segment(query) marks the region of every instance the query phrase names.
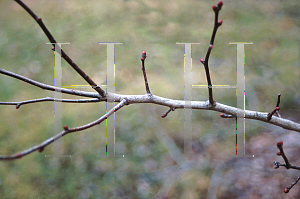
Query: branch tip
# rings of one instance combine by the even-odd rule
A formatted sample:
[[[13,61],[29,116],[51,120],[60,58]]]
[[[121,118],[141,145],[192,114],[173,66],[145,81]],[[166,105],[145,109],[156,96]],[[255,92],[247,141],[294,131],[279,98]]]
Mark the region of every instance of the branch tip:
[[[223,1],[219,1],[217,5],[219,9],[220,11],[223,5]]]
[[[142,56],[141,60],[142,62],[142,66],[141,70],[142,68],[145,84],[147,94],[151,93],[150,92],[150,91],[147,79],[145,68],[145,64],[144,62],[147,56],[146,55],[146,51],[144,51],[142,52]]]
[[[283,143],[283,141],[278,141],[277,143],[277,147],[282,147]]]
[[[285,193],[288,193],[289,191],[288,187],[287,186],[284,190]]]

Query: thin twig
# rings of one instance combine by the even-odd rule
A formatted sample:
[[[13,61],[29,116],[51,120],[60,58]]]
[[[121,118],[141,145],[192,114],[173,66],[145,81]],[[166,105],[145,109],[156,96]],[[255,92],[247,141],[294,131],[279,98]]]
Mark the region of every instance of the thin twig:
[[[69,64],[85,81],[91,85],[93,89],[97,91],[100,95],[100,96],[104,98],[106,94],[106,92],[102,89],[81,69],[78,66],[63,50],[61,50],[61,54],[62,56]],[[55,47],[55,43],[57,43],[56,41],[50,32],[47,28],[42,21],[42,19],[35,14],[27,5],[20,0],[15,0],[18,4],[26,10],[38,24],[41,28],[51,43],[52,43],[53,47]]]
[[[233,116],[231,115],[229,115],[222,113],[221,112],[220,117],[225,118],[233,118]]]
[[[46,101],[53,101],[67,103],[91,103],[95,102],[106,101],[105,99],[98,99],[100,98],[92,99],[59,99],[48,97],[44,98],[29,100],[17,102],[0,102],[0,105],[16,105],[16,109],[19,109],[21,105],[34,103]]]
[[[175,108],[170,108],[168,111],[161,115],[162,118],[165,118],[170,112],[171,111],[175,111]]]
[[[300,167],[298,166],[293,165],[289,163],[288,159],[285,154],[283,150],[283,143],[284,142],[281,141],[277,142],[277,146],[280,151],[281,152],[277,152],[278,157],[279,156],[282,156],[285,162],[285,164],[280,164],[279,162],[275,162],[273,163],[277,166],[274,168],[279,168],[279,166],[283,166],[287,169],[291,169],[289,168],[293,169],[300,170]]]
[[[275,113],[281,118],[281,115],[279,114],[280,106],[279,108],[280,103],[280,99],[281,95],[279,92],[278,97],[276,107],[272,112],[268,114],[267,119],[268,120],[270,120]]]
[[[281,166],[285,167],[287,169],[293,169],[300,170],[300,167],[299,166],[295,166],[289,163],[288,159],[285,154],[283,150],[283,143],[284,142],[281,141],[277,142],[277,146],[280,151],[281,152],[277,152],[278,157],[279,156],[282,156],[285,162],[285,164],[280,164],[280,163],[275,161],[274,163],[275,167],[275,169],[279,168]],[[300,175],[290,186],[285,188],[284,191],[286,193],[288,193],[291,188],[300,180]]]
[[[281,95],[279,92],[278,97],[276,108],[277,107],[279,107],[280,103],[280,99]],[[279,115],[277,116],[281,118],[281,115],[279,114],[279,110],[276,110],[276,114]]]
[[[61,132],[43,142],[35,146],[23,151],[13,155],[9,155],[5,156],[6,155],[0,155],[0,160],[12,160],[20,158],[25,156],[37,150],[40,152],[42,152],[46,146],[47,146],[63,136],[67,135],[67,134],[84,130],[92,127],[98,124],[99,124],[105,120],[111,115],[115,112],[117,111],[125,105],[127,104],[127,100],[125,99],[124,99],[112,109],[108,111],[108,112],[98,119],[88,124],[81,126],[73,128],[69,128],[66,126],[64,126],[64,130]]]
[[[96,98],[100,98],[99,94],[98,93],[90,92],[86,92],[77,90],[61,88],[56,87],[38,82],[34,80],[32,80],[28,78],[14,73],[0,68],[0,73],[6,75],[20,80],[25,82],[43,89],[52,91],[61,92],[67,94],[75,95],[85,97]]]
[[[142,59],[141,57],[142,64],[142,68],[145,84],[147,94],[150,94],[150,91],[147,79],[145,68],[144,63],[147,56],[146,55],[146,51],[143,51],[142,54]]]
[[[288,193],[291,188],[295,185],[297,184],[300,179],[300,176],[298,176],[298,177],[290,186],[285,188],[284,192],[287,193]]]
[[[209,102],[212,107],[213,105],[214,107],[215,103],[213,99],[212,86],[209,69],[208,63],[210,55],[212,49],[214,44],[214,40],[216,35],[217,30],[222,24],[222,20],[218,20],[219,11],[221,10],[223,3],[221,0],[217,5],[218,6],[213,5],[213,7],[212,7],[215,13],[214,27],[213,30],[210,42],[210,44],[205,57],[205,60],[201,59],[200,62],[204,64],[204,66],[206,74],[208,86],[209,96]]]

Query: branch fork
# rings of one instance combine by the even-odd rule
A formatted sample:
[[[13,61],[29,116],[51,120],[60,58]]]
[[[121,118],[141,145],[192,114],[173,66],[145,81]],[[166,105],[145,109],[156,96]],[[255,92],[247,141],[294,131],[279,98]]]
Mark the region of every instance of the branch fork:
[[[268,113],[267,118],[268,121],[271,120],[272,116],[276,113],[278,116],[279,117],[281,118],[281,115],[279,114],[280,106],[279,108],[280,103],[280,99],[281,95],[279,92],[278,97],[276,107],[272,112]]]
[[[277,146],[279,150],[279,152],[275,153],[279,156],[282,156],[283,160],[284,158],[285,164],[281,164],[281,163],[275,161],[274,163],[275,167],[273,168],[277,169],[281,166],[285,167],[287,169],[293,169],[300,170],[300,167],[299,166],[295,166],[289,163],[288,159],[285,154],[283,150],[283,141],[279,141],[278,143],[277,141]],[[285,188],[284,192],[287,193],[288,193],[291,188],[300,180],[300,175],[290,186]]]

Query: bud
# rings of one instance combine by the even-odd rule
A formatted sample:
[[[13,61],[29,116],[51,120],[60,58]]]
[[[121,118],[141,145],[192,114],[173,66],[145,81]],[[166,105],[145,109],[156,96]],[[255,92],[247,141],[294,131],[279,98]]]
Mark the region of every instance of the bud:
[[[209,47],[211,49],[214,47],[211,43]]]
[[[279,141],[278,143],[277,141],[277,146],[280,147],[283,145],[283,141]]]
[[[279,109],[280,111],[280,107],[276,107],[277,112]]]
[[[289,191],[288,187],[286,187],[284,191],[286,193],[290,192]]]
[[[42,20],[39,16],[36,20],[37,21],[41,21]]]
[[[214,5],[213,4],[212,9],[215,11],[217,11],[218,8]]]
[[[204,63],[204,59],[200,59],[200,62],[203,63]]]
[[[147,56],[146,55],[146,51],[143,51],[142,54],[143,61]]]
[[[39,153],[43,152],[44,148],[42,147],[43,148],[39,148],[38,151]]]
[[[220,117],[224,117],[224,114],[222,113],[221,112]]]
[[[218,23],[219,26],[223,25],[222,24],[222,20],[219,20]]]
[[[63,129],[64,127],[64,130],[69,130],[67,125],[64,125]]]
[[[223,5],[223,1],[219,1],[218,4],[217,4],[219,9],[221,10],[221,9]]]
[[[281,156],[281,153],[279,152],[275,153],[279,156]]]

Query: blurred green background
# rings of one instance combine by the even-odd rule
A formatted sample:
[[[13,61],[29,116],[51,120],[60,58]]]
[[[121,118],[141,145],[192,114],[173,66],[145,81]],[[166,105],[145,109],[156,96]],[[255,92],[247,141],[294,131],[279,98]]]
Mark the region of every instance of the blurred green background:
[[[286,153],[292,164],[299,165],[299,136],[297,132],[288,131],[276,126],[257,121],[246,120],[246,154],[255,154],[255,158],[235,158],[235,120],[220,118],[217,112],[193,110],[193,156],[187,157],[183,154],[184,144],[184,110],[173,111],[164,120],[159,117],[169,108],[150,104],[139,104],[125,107],[116,113],[115,140],[116,154],[125,155],[125,158],[105,158],[105,123],[84,131],[68,135],[63,138],[64,153],[73,156],[69,158],[44,158],[54,152],[51,144],[43,153],[36,152],[18,160],[0,162],[0,198],[189,198],[298,198],[300,193],[298,184],[287,195],[282,191],[297,178],[299,172],[282,168],[273,170],[273,161],[284,161],[277,155],[276,141],[283,140]],[[205,57],[213,26],[214,15],[211,6],[217,2],[206,1],[126,0],[105,1],[55,0],[25,0],[28,6],[41,18],[58,42],[71,42],[62,48],[97,84],[105,84],[106,72],[106,46],[97,42],[121,42],[125,44],[115,46],[116,84],[116,94],[145,94],[145,89],[140,60],[142,50],[147,51],[146,69],[150,88],[153,94],[171,99],[184,99],[184,47],[175,42],[202,42],[193,46],[193,84],[207,84],[204,69],[198,60]],[[300,87],[299,50],[300,2],[295,0],[287,1],[276,0],[268,1],[226,0],[218,18],[224,21],[218,31],[210,60],[212,84],[236,85],[236,47],[228,42],[253,42],[253,45],[246,45],[245,75],[246,79],[246,109],[267,112],[275,108],[278,93],[282,94],[280,109],[281,116],[299,123]],[[0,1],[0,56],[1,68],[14,72],[40,82],[53,85],[54,57],[46,37],[32,18],[15,1]],[[12,154],[40,143],[53,135],[53,101],[22,106],[18,110],[13,106],[0,106],[0,154]],[[53,92],[43,90],[10,77],[0,75],[0,101],[18,101],[53,96]],[[105,114],[105,103],[90,104],[63,104],[63,124],[73,128],[92,121]],[[63,60],[63,85],[82,85],[86,82]],[[214,100],[232,106],[236,106],[236,94],[234,89],[214,89]],[[192,100],[208,100],[208,89],[193,89]],[[73,96],[63,95],[64,98],[79,98]],[[89,92],[93,89],[81,89]]]

